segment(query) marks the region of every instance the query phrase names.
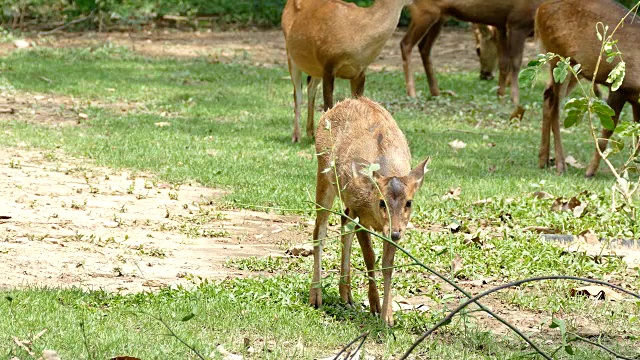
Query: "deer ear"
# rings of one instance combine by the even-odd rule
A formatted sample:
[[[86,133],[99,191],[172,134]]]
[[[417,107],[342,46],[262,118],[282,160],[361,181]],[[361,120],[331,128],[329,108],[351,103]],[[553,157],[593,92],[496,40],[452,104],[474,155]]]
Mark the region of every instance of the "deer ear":
[[[431,159],[432,158],[428,157],[427,158],[417,165],[410,173],[410,178],[412,178],[415,182],[416,186],[416,190],[420,188],[423,182],[423,179],[425,174],[428,170],[428,164],[430,163]]]
[[[357,159],[352,160],[351,166],[352,172],[352,178],[362,186],[366,184],[372,184],[372,180],[377,181],[380,177],[377,171],[381,167],[377,164],[371,164],[367,161],[359,158],[355,158]]]

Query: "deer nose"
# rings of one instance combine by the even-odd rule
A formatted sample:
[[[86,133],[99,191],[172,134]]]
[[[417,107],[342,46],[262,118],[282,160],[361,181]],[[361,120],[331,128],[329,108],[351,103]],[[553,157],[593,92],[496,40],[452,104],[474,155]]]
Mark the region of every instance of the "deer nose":
[[[401,232],[399,231],[395,231],[391,233],[391,239],[394,241],[398,241],[401,237]]]

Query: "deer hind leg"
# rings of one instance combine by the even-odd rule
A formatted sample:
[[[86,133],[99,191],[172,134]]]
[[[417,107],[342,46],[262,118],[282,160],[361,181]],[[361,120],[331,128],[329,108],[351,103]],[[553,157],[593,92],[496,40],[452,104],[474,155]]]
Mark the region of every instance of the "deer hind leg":
[[[300,69],[288,58],[288,65],[292,83],[293,83],[294,91],[293,95],[294,97],[294,122],[292,138],[292,142],[295,143],[300,141],[300,128],[299,126],[300,112],[302,100],[302,73]]]
[[[394,258],[396,250],[395,246],[386,240],[383,245],[382,268],[384,289],[383,302],[381,317],[389,326],[393,326],[394,322],[392,304],[392,290],[391,283],[393,272]]]
[[[633,119],[635,123],[639,123],[640,121],[640,99],[639,97],[637,101],[631,101],[632,108],[633,114]],[[635,147],[634,153],[637,157],[640,150],[640,139],[637,137],[635,137],[634,140],[636,148]]]
[[[518,28],[511,28],[510,31],[508,41],[510,68],[510,82],[511,98],[514,105],[519,106],[519,83],[518,79],[520,67],[521,67],[524,48],[526,38],[529,32],[524,29]]]
[[[510,76],[510,68],[509,47],[507,35],[507,31],[506,27],[502,26],[497,28],[498,63],[499,67],[498,88],[497,93],[498,97],[503,97],[505,93],[505,89],[509,80]]]
[[[359,74],[354,78],[350,80],[351,91],[352,97],[356,98],[362,96],[364,92],[365,82],[365,73],[363,70],[363,72]]]
[[[441,30],[443,22],[440,19],[431,26],[427,33],[418,45],[421,57],[427,78],[429,88],[432,96],[440,96],[440,91],[436,77],[434,73],[430,53],[433,46]]]
[[[322,254],[324,242],[327,235],[327,230],[329,214],[328,209],[331,209],[336,195],[333,187],[325,176],[325,174],[322,174],[323,169],[318,169],[317,178],[316,197],[317,209],[315,225],[313,234],[314,250],[314,259],[313,274],[309,300],[310,304],[318,309],[322,304],[322,288],[321,284],[322,272]]]
[[[620,113],[626,101],[626,95],[618,91],[610,91],[608,101],[608,105],[612,108],[615,113],[613,117],[614,127],[618,122]],[[593,177],[598,170],[601,157],[597,148],[586,170],[586,177]],[[601,137],[597,140],[597,145],[601,152],[605,151],[609,139],[614,131],[603,128],[601,133]],[[634,121],[635,119],[636,111],[634,107]]]
[[[372,247],[371,238],[370,234],[368,232],[361,230],[356,233],[359,242],[361,247],[365,264],[367,268],[368,286],[368,297],[370,305],[370,310],[372,314],[380,314],[381,312],[380,298],[375,279],[375,273],[374,266],[376,257]]]
[[[411,56],[413,47],[420,42],[420,41],[437,20],[440,17],[434,13],[424,13],[416,11],[412,11],[411,21],[406,33],[400,43],[400,48],[403,61],[403,67],[405,79],[407,95],[411,97],[416,97],[415,83],[414,78],[414,73],[411,68]]]
[[[554,122],[558,122],[560,94],[560,87],[554,82],[553,78],[551,78],[544,92],[543,117],[541,131],[541,143],[539,151],[539,167],[544,168],[550,165],[550,145],[551,127]],[[556,159],[556,164],[559,161],[564,162],[562,157],[561,159]],[[560,143],[558,132],[556,143]],[[556,145],[556,154],[558,150],[558,146]],[[555,64],[551,64],[552,69]]]
[[[342,245],[341,268],[339,287],[339,292],[342,300],[349,305],[353,305],[354,302],[352,297],[351,286],[351,271],[350,266],[351,264],[350,259],[352,246],[352,242],[354,234],[353,232],[349,233],[345,233],[346,229],[346,225],[351,221],[345,216],[341,216],[342,228],[343,232],[341,236]],[[349,208],[345,209],[345,214],[351,217],[356,216],[349,212]]]
[[[313,138],[314,134],[314,122],[315,102],[318,85],[320,84],[321,80],[320,78],[315,78],[310,76],[307,86],[308,100],[308,112],[306,128],[306,132],[308,137]]]
[[[332,66],[328,66],[324,69],[322,83],[323,87],[323,102],[324,100],[323,108],[325,112],[333,107],[334,103],[333,102],[333,96],[335,77],[334,71]]]

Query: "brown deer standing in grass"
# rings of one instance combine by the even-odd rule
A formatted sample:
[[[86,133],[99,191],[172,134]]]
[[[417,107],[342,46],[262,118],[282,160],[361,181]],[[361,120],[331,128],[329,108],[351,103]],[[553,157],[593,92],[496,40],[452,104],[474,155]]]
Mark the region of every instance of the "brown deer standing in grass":
[[[294,88],[294,127],[292,141],[297,143],[300,139],[299,119],[302,100],[302,71],[310,76],[307,88],[308,92],[307,136],[313,137],[315,96],[317,87],[322,80],[323,86],[324,111],[333,106],[334,81],[336,77],[350,80],[352,96],[356,97],[363,94],[365,82],[365,71],[380,53],[386,41],[390,38],[398,23],[402,8],[412,0],[376,0],[371,7],[365,8],[338,0],[287,0],[282,16],[282,26],[285,38],[289,70]]]
[[[404,233],[411,214],[413,197],[422,184],[429,158],[425,159],[412,170],[410,153],[405,137],[390,114],[378,104],[364,97],[342,101],[322,116],[316,131],[316,149],[318,160],[316,199],[318,208],[313,236],[314,242],[314,257],[313,278],[310,293],[310,304],[317,307],[322,306],[321,268],[322,248],[326,237],[329,213],[326,209],[331,209],[336,196],[340,197],[345,208],[345,213],[352,219],[357,219],[364,228],[379,232],[397,242]],[[368,296],[372,313],[379,314],[388,325],[393,325],[391,279],[396,248],[386,240],[383,245],[382,268],[384,283],[384,299],[381,307],[375,279],[374,265],[376,257],[372,247],[371,234],[361,229],[355,233],[361,246],[369,278]],[[342,233],[342,244],[340,296],[347,304],[353,304],[350,282],[350,258],[353,233]],[[369,164],[379,164],[379,169],[370,174],[365,173]],[[343,229],[350,219],[342,216]]]
[[[495,26],[498,30],[499,78],[498,96],[504,96],[508,76],[510,78],[511,98],[514,104],[519,105],[518,75],[522,60],[525,40],[533,31],[535,10],[542,0],[417,0],[409,7],[411,14],[411,23],[400,44],[408,96],[416,97],[414,75],[410,67],[411,52],[414,46],[418,43],[430,90],[432,96],[438,96],[440,92],[432,67],[430,51],[441,29],[444,19],[449,16],[453,16],[461,20]]]
[[[594,74],[597,60],[600,56],[601,43],[596,37],[596,23],[601,22],[612,31],[629,10],[612,0],[550,0],[540,5],[535,18],[536,36],[546,51],[558,54],[564,57],[570,57],[572,65],[581,64],[581,76],[591,80],[595,77],[595,84],[610,86],[606,81],[609,73],[619,61],[617,57],[611,64],[604,60],[600,61],[598,72]],[[613,120],[617,125],[621,109],[627,101],[631,104],[635,123],[640,120],[640,23],[631,15],[612,37],[618,41],[617,45],[626,63],[626,75],[618,91],[609,91],[608,103],[615,113]],[[549,166],[550,134],[553,130],[554,137],[556,170],[562,174],[566,169],[560,133],[559,108],[563,85],[553,82],[553,76],[544,93],[542,137],[539,155],[539,167]],[[600,156],[597,149],[586,170],[586,176],[592,176],[598,171]],[[614,132],[603,128],[598,144],[601,151],[605,151],[609,137]],[[575,78],[569,75],[568,92],[576,83]],[[552,71],[557,63],[556,59],[550,62]]]

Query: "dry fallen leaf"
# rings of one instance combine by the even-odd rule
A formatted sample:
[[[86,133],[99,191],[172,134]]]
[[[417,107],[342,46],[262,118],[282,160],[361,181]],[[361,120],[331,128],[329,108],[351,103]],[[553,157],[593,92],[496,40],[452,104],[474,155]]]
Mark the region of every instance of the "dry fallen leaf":
[[[599,300],[620,301],[623,299],[623,296],[618,293],[607,287],[601,286],[594,285],[590,286],[586,286],[572,289],[570,291],[571,296],[585,296],[592,297]]]
[[[307,257],[311,255],[313,255],[313,251],[314,249],[313,245],[308,243],[303,243],[305,244],[299,244],[292,247],[286,250],[285,254],[296,257],[300,256],[301,257]]]
[[[217,351],[222,355],[224,360],[243,360],[243,356],[241,355],[234,354],[228,351],[224,348],[222,344],[221,344],[216,347]],[[213,357],[215,356],[210,356]]]
[[[473,202],[473,205],[479,205],[491,203],[493,202],[493,199],[491,198],[486,198],[488,199],[483,199]]]
[[[598,237],[593,230],[589,229],[582,232],[578,235],[578,239],[582,239],[583,240],[588,244],[596,245],[600,244],[599,238]]]
[[[20,39],[16,39],[18,40],[14,40],[14,46],[19,49],[26,48],[30,47],[30,43],[27,41]]]
[[[171,125],[171,123],[167,122],[157,122],[153,125],[160,127],[166,127]]]
[[[461,187],[456,187],[458,188],[450,188],[448,192],[444,195],[443,195],[442,199],[450,199],[459,200],[459,196],[461,193]]]
[[[88,119],[88,115],[84,113],[79,113],[78,116],[79,117],[82,119],[86,119],[84,120]]]
[[[533,193],[533,195],[534,197],[540,199],[552,199],[556,197],[547,192],[543,191],[537,191]]]
[[[565,158],[565,162],[566,164],[575,168],[581,169],[586,167],[586,166],[578,162],[573,156],[570,155]]]
[[[452,262],[452,272],[455,278],[463,269],[464,267],[464,261],[457,253]]]
[[[456,139],[448,143],[450,147],[454,149],[454,150],[458,150],[462,149],[466,147],[466,143],[465,143],[460,140]]]

